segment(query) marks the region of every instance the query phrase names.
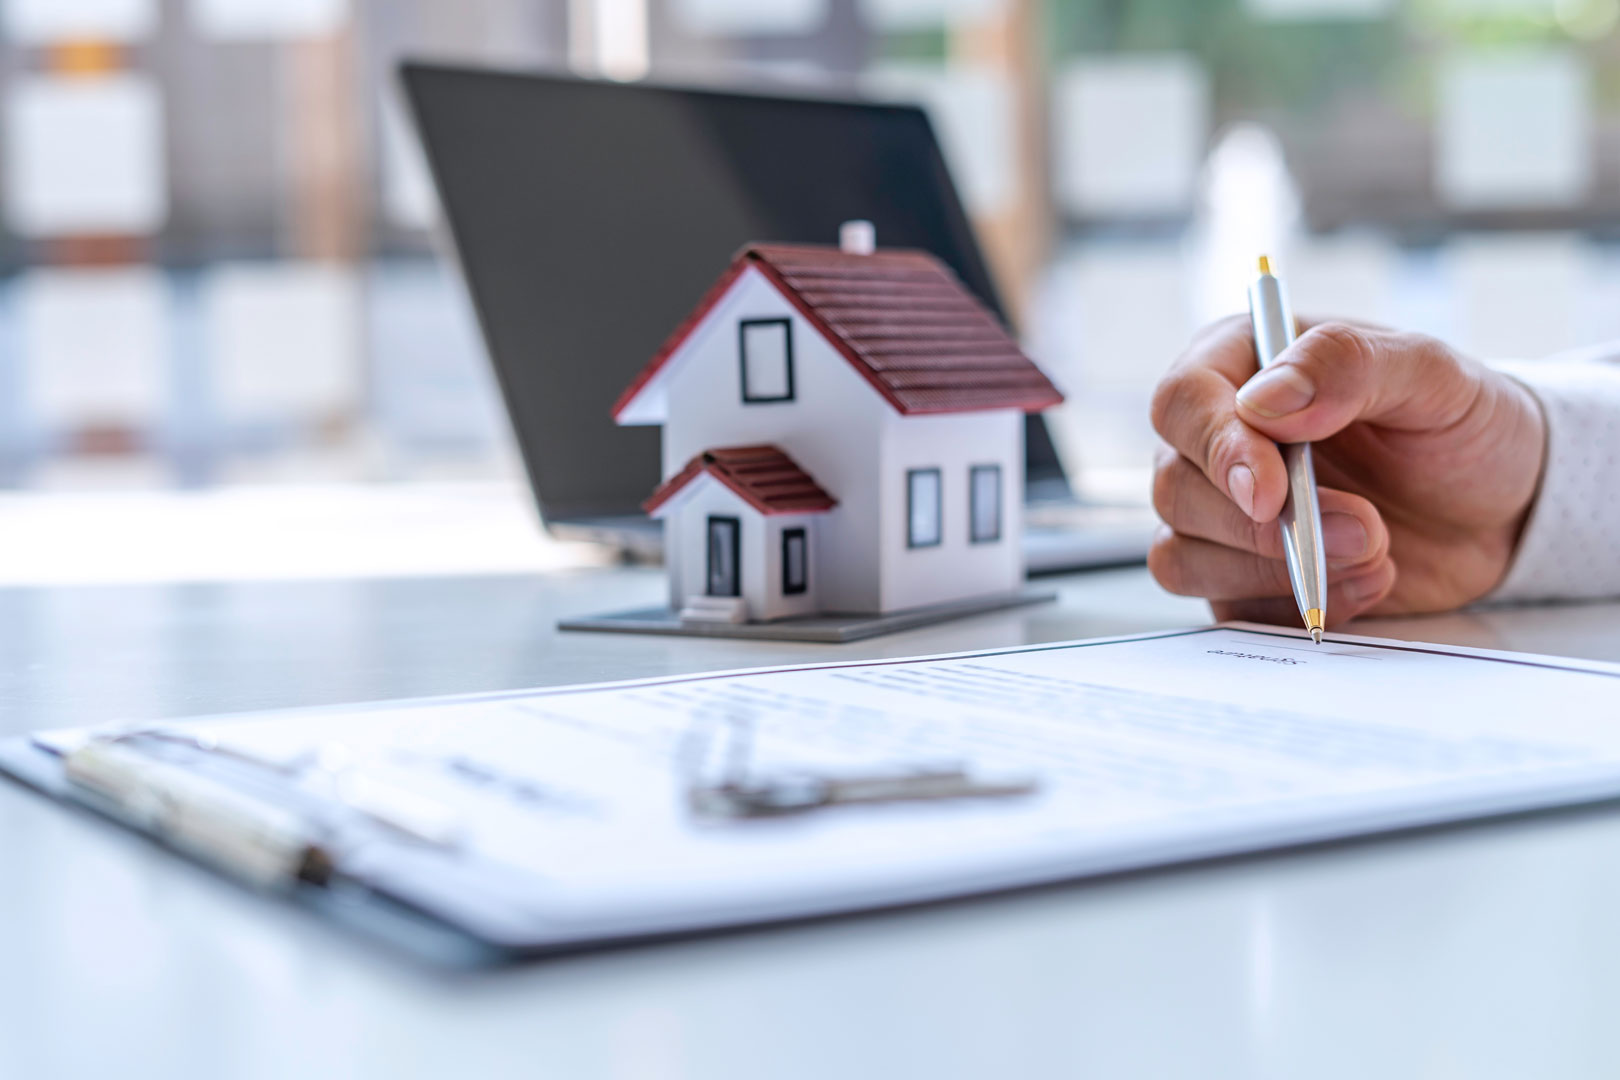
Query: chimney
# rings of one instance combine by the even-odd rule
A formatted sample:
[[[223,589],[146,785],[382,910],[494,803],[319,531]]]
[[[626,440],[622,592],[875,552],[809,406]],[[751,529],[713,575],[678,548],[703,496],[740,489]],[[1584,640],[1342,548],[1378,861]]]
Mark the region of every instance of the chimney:
[[[851,254],[862,255],[872,255],[876,249],[875,226],[870,220],[853,220],[842,223],[839,233],[839,244],[841,251]]]

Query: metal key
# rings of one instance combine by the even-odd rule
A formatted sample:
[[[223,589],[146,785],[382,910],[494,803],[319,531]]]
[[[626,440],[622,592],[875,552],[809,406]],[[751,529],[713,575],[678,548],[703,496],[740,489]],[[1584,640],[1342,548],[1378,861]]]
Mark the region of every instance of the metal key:
[[[1034,779],[977,780],[960,768],[843,778],[810,775],[789,775],[753,782],[731,782],[693,788],[689,796],[693,811],[703,816],[730,819],[751,819],[787,816],[834,806],[975,798],[999,798],[1031,794],[1039,785]]]

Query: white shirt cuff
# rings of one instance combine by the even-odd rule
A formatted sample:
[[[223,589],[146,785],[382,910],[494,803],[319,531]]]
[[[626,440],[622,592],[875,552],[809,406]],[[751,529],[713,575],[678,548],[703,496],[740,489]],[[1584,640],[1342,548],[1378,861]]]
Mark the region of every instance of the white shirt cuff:
[[[1596,599],[1620,596],[1620,364],[1600,362],[1615,353],[1612,346],[1604,354],[1590,353],[1585,360],[1558,359],[1492,365],[1528,387],[1543,407],[1547,426],[1547,451],[1540,488],[1508,574],[1488,600]]]

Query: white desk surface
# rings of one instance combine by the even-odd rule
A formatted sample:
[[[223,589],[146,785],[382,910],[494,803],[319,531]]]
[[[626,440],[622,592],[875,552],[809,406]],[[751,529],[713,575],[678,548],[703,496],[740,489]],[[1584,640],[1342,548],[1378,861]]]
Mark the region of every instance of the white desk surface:
[[[1221,862],[962,903],[567,958],[489,974],[449,975],[424,969],[162,853],[117,829],[0,782],[0,1077],[464,1077],[694,1078],[953,1077],[1575,1077],[1620,1075],[1620,814],[1611,808],[1555,814]],[[656,571],[591,568],[535,575],[0,588],[0,734],[95,721],[490,689],[847,656],[899,655],[1147,630],[1208,620],[1202,605],[1162,595],[1139,568],[1059,578],[1060,602],[844,647],[555,633],[557,616],[653,601],[661,589]],[[1620,659],[1620,604],[1363,623],[1364,633]]]

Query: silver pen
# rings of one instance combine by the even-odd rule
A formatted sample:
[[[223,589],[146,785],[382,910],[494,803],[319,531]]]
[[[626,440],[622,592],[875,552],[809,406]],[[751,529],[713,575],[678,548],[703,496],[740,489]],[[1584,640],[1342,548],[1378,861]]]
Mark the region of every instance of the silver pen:
[[[1303,620],[1315,643],[1320,644],[1324,631],[1327,579],[1319,499],[1310,443],[1280,444],[1287,472],[1289,489],[1279,520],[1290,580]],[[1262,368],[1269,366],[1295,341],[1295,322],[1283,285],[1273,273],[1269,256],[1259,257],[1259,275],[1249,289],[1250,310],[1258,364]]]

